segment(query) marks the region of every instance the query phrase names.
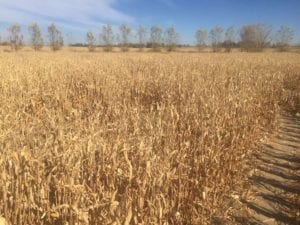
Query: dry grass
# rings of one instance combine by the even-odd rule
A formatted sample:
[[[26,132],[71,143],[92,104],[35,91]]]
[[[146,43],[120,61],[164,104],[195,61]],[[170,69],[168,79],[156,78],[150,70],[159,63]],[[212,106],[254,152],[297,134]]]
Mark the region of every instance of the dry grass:
[[[233,186],[245,176],[243,168],[250,148],[259,139],[266,128],[270,128],[275,124],[280,102],[294,104],[298,91],[291,86],[299,77],[300,56],[296,54],[278,54],[274,53],[254,54],[156,54],[120,53],[106,54],[70,53],[36,53],[21,52],[19,53],[1,53],[0,59],[0,219],[11,224],[67,224],[71,225],[122,224],[162,224],[209,224],[217,218],[225,218],[227,214],[226,202]]]

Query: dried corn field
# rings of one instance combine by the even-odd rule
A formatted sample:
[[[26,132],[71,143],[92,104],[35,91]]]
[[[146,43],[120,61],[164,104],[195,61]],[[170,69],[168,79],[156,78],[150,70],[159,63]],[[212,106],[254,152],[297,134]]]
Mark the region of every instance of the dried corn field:
[[[271,53],[251,54],[236,53],[228,54],[192,54],[176,53],[172,54],[132,53],[46,53],[21,52],[17,53],[1,53],[0,58],[0,219],[12,225],[55,225],[146,224],[172,225],[191,224],[212,224],[215,218],[226,218],[229,213],[226,199],[231,196],[232,188],[246,176],[245,160],[251,152],[251,148],[269,129],[276,128],[277,116],[282,103],[294,108],[299,107],[300,55]]]

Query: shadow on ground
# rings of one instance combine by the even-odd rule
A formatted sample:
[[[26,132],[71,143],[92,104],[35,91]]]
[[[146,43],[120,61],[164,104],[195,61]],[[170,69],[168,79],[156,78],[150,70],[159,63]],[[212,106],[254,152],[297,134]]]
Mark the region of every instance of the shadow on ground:
[[[239,224],[253,225],[268,224],[283,224],[300,225],[300,119],[290,114],[286,113],[281,116],[280,122],[281,124],[277,135],[265,144],[262,146],[263,150],[255,155],[255,159],[256,171],[249,179],[252,194],[241,201],[244,207],[245,205],[250,213],[246,216],[236,216],[235,221]]]

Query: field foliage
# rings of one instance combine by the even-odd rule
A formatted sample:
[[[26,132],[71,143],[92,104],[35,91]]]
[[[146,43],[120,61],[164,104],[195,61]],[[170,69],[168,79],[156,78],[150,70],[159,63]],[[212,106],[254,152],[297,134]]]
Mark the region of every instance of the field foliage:
[[[98,225],[103,224],[162,224],[210,224],[217,218],[227,217],[227,205],[234,186],[245,176],[245,162],[253,147],[269,129],[276,127],[276,117],[282,103],[294,109],[299,108],[300,58],[298,54],[278,53],[245,54],[241,53],[223,54],[193,54],[175,53],[171,54],[147,53],[43,53],[21,52],[17,53],[1,53],[0,58],[0,213],[10,224]]]

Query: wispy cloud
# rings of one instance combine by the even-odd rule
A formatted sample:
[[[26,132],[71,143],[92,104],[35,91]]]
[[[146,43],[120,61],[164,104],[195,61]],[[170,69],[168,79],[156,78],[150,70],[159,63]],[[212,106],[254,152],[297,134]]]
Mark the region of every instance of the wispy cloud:
[[[129,23],[134,21],[133,17],[122,12],[115,7],[123,0],[0,0],[0,22],[7,22],[5,23],[18,22],[24,24],[28,24],[34,21],[43,24],[52,22],[56,22],[63,26],[66,26],[75,29],[82,29],[98,27],[102,23],[108,22],[115,23],[124,22]]]

